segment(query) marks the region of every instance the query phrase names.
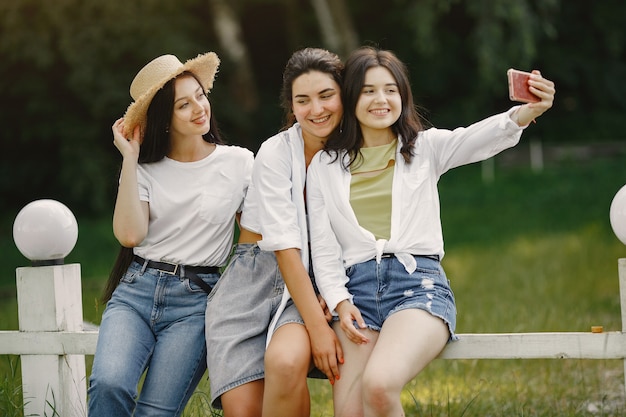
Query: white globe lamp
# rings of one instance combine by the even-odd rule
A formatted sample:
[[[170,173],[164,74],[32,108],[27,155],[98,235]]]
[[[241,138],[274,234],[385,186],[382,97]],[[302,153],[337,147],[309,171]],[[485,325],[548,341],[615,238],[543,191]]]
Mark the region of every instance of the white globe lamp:
[[[611,226],[616,236],[622,243],[626,244],[626,185],[624,185],[616,194],[613,199],[610,206],[610,220]]]
[[[78,239],[78,228],[76,219],[68,207],[57,201],[49,199],[44,199],[31,202],[21,209],[14,222],[13,229],[14,242],[21,253],[32,262],[32,266],[60,265],[64,263],[64,259],[73,249]]]

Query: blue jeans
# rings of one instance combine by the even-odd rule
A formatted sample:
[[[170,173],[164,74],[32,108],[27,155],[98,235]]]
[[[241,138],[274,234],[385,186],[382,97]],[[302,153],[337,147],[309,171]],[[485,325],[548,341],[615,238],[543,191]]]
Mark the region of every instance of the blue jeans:
[[[113,294],[103,314],[92,371],[90,378],[88,409],[88,417],[115,416],[179,416],[206,370],[205,317],[207,294],[193,282],[152,268],[145,268],[137,262],[133,262]],[[213,287],[220,274],[207,274],[198,276]],[[140,378],[147,369],[139,398],[137,394]]]

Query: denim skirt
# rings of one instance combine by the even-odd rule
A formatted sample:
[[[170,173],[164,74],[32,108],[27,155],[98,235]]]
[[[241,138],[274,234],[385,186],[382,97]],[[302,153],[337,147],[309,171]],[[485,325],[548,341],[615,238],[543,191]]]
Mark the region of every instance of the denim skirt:
[[[255,244],[238,244],[228,266],[208,298],[206,313],[206,328],[207,358],[211,395],[211,403],[214,408],[222,408],[220,395],[243,384],[264,378],[264,358],[269,325],[281,302],[285,284],[279,269],[274,252],[263,251]],[[291,299],[276,324],[276,328],[289,323],[305,324],[294,303]]]

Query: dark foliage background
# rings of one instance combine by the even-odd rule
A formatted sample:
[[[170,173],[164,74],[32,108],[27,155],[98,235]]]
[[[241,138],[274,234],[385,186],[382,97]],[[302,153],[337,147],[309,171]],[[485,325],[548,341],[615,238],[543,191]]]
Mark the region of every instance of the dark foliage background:
[[[111,123],[123,114],[130,101],[128,88],[136,71],[155,56],[170,52],[185,60],[212,49],[223,59],[211,98],[221,128],[229,142],[256,150],[260,142],[277,131],[283,122],[278,97],[283,66],[292,51],[305,46],[331,47],[323,27],[325,22],[313,6],[321,1],[305,0],[179,0],[175,2],[164,0],[0,0],[0,92],[3,103],[0,113],[0,189],[2,213],[16,212],[28,202],[40,198],[58,199],[82,215],[100,215],[112,212],[120,156],[112,145]],[[444,128],[464,125],[509,107],[505,70],[510,67],[528,70],[538,68],[558,85],[555,107],[525,135],[546,142],[577,142],[590,144],[623,139],[626,86],[626,34],[623,19],[626,14],[626,2],[615,0],[596,2],[553,0],[390,0],[385,2],[366,0],[323,0],[334,6],[345,6],[346,15],[334,14],[336,31],[353,27],[357,44],[373,44],[395,51],[409,66],[416,98],[433,124]],[[217,29],[224,3],[235,18],[248,61],[235,60],[239,45],[225,41]],[[336,51],[344,57],[350,48]]]

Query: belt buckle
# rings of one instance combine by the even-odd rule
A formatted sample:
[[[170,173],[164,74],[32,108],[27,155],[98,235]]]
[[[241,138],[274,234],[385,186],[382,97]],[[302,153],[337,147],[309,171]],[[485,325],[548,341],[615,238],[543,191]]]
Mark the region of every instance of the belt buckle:
[[[167,264],[175,266],[173,271],[168,271],[160,269],[157,269],[161,272],[173,275],[178,275],[178,270],[179,264],[175,264],[169,263]],[[165,263],[167,263],[166,261]]]

